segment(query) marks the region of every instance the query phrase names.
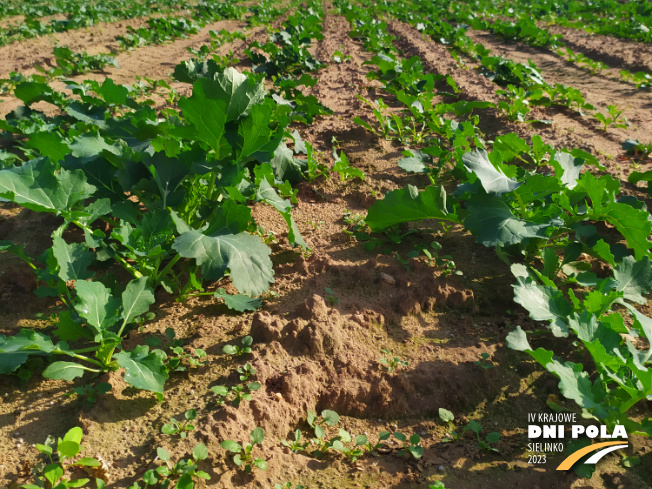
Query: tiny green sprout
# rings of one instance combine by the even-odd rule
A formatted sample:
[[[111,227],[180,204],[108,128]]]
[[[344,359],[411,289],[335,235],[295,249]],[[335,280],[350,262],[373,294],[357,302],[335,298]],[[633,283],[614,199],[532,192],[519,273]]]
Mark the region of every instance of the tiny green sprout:
[[[344,55],[340,50],[336,50],[333,55],[331,59],[336,63],[340,64],[341,63],[345,63],[351,60],[353,58],[349,55]]]
[[[323,220],[319,220],[321,221],[307,221],[307,224],[311,226],[312,227],[314,231],[316,231],[320,230],[325,223]]]
[[[284,485],[276,483],[274,486],[274,489],[305,489],[305,486],[301,485],[293,486],[291,482],[287,481]]]
[[[100,382],[94,386],[90,384],[86,384],[85,386],[80,386],[73,389],[72,392],[66,394],[66,396],[78,396],[78,397],[86,400],[86,405],[89,406],[93,405],[97,400],[98,397],[105,394],[111,390],[112,388],[111,384],[104,382]]]
[[[101,466],[101,462],[94,458],[85,457],[71,463],[67,460],[74,458],[81,452],[82,448],[80,444],[83,433],[81,428],[75,426],[65,434],[63,439],[59,438],[55,443],[54,438],[49,437],[45,444],[35,444],[36,449],[44,455],[48,461],[47,466],[40,463],[35,466],[33,472],[36,484],[24,484],[19,487],[26,489],[39,489],[48,488],[64,489],[83,486],[89,482],[89,478],[75,479],[67,479],[63,477],[67,473],[72,473],[75,469],[87,467],[91,468]]]
[[[223,353],[230,355],[241,356],[252,352],[251,346],[253,343],[253,338],[250,336],[246,336],[242,338],[240,346],[236,345],[226,344],[222,349]]]
[[[250,434],[251,443],[247,443],[244,447],[238,443],[230,440],[226,440],[221,443],[221,446],[228,451],[234,453],[233,462],[239,467],[244,467],[245,472],[251,473],[253,466],[257,467],[262,470],[267,470],[267,464],[265,460],[261,458],[254,458],[251,453],[255,445],[262,445],[264,438],[264,432],[262,428],[256,427]]]
[[[404,367],[407,368],[409,364],[408,361],[402,360],[398,357],[387,356],[380,359],[380,363],[381,363],[387,367],[388,372],[392,372],[396,369]],[[391,355],[390,351],[386,349],[381,349],[381,352],[387,355]]]
[[[182,438],[186,438],[187,432],[191,431],[195,429],[194,425],[189,422],[197,418],[197,413],[195,409],[190,409],[184,413],[185,420],[179,421],[173,417],[170,418],[170,423],[164,424],[161,430],[162,434],[174,435],[178,435]]]
[[[433,484],[429,485],[429,489],[446,489],[446,488],[443,482],[439,481],[437,481]]]
[[[402,433],[398,432],[394,432],[393,435],[396,439],[403,443],[403,446],[397,453],[398,456],[402,456],[408,453],[412,455],[415,459],[419,459],[423,455],[424,449],[420,444],[421,439],[419,434],[414,434],[408,438]]]
[[[369,453],[377,455],[378,450],[382,448],[387,450],[388,446],[383,442],[387,440],[391,437],[391,433],[386,431],[378,433],[378,441],[375,445],[368,441],[365,445],[365,447]]]
[[[452,412],[443,408],[439,408],[438,414],[440,418],[443,422],[448,424],[449,432],[447,433],[445,438],[442,438],[442,442],[446,443],[447,442],[454,441],[458,439],[460,435],[454,429],[453,423],[454,417]]]
[[[192,455],[192,459],[182,459],[175,463],[171,462],[171,454],[161,447],[157,447],[157,458],[166,464],[153,469],[147,470],[142,477],[144,484],[143,489],[150,485],[166,488],[170,486],[171,482],[176,480],[176,488],[185,488],[192,489],[194,486],[193,478],[210,479],[210,475],[205,472],[198,469],[197,462],[204,460],[208,457],[208,451],[206,446],[200,443],[193,448]],[[141,489],[141,485],[136,481],[129,489]]]
[[[281,440],[281,444],[286,447],[290,449],[294,453],[298,453],[306,449],[309,444],[307,441],[303,443],[301,442],[302,434],[301,430],[297,429],[294,434],[294,440]]]
[[[491,355],[488,353],[484,352],[480,354],[482,355],[480,360],[474,362],[475,365],[479,366],[484,369],[489,369],[494,367],[494,362],[490,359]]]
[[[499,450],[490,445],[497,442],[500,440],[500,434],[496,432],[489,433],[484,440],[481,438],[480,434],[482,430],[481,424],[474,420],[471,420],[464,429],[462,435],[467,431],[471,431],[476,434],[478,445],[477,443],[478,448],[488,451],[500,452]]]
[[[327,287],[325,289],[326,297],[327,301],[328,300],[331,305],[334,305],[340,302],[339,299],[334,294],[333,290]]]

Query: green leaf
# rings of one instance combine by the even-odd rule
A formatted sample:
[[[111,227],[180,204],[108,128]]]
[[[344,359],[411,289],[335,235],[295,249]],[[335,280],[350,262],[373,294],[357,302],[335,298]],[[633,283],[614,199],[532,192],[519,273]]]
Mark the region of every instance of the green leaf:
[[[264,471],[266,471],[268,468],[266,461],[260,458],[257,458],[253,460],[253,465]]]
[[[52,463],[54,464],[49,464],[44,468],[43,474],[50,483],[53,488],[56,486],[56,482],[63,477],[64,472],[63,468],[60,463]]]
[[[276,209],[284,218],[288,227],[288,239],[292,246],[300,246],[304,249],[308,249],[309,247],[302,237],[291,214],[292,207],[290,201],[281,198],[265,177],[261,181],[256,193],[257,199],[262,200]]]
[[[527,336],[520,326],[517,326],[517,328],[509,333],[506,338],[506,343],[509,348],[519,351],[531,351],[532,349],[528,341],[527,340]],[[441,409],[440,411],[440,417],[441,415]]]
[[[491,432],[493,433],[489,433],[486,437],[487,442],[490,443],[495,443],[499,441],[500,439],[500,433],[496,432]]]
[[[228,68],[222,73],[216,74],[214,80],[202,78],[193,83],[193,95],[189,98],[181,98],[178,105],[181,109],[186,120],[194,126],[198,139],[206,142],[217,154],[219,158],[225,155],[223,138],[226,123],[247,115],[252,105],[260,102],[265,96],[264,84],[259,84],[232,68]]]
[[[205,460],[208,456],[208,450],[205,444],[201,443],[197,445],[193,449],[192,453],[194,461]]]
[[[165,358],[165,353],[160,350],[154,350],[149,354],[149,347],[145,345],[138,345],[132,352],[123,351],[114,355],[114,357],[120,367],[125,368],[125,381],[136,388],[151,391],[159,394],[163,394],[164,384],[168,377],[168,374],[164,364]]]
[[[231,309],[240,312],[256,310],[262,306],[262,299],[254,298],[244,294],[234,294],[236,295],[227,294],[223,289],[219,289],[214,294],[214,298],[223,299],[226,305]],[[230,354],[235,354],[235,349],[233,346],[234,353],[224,352]],[[228,347],[232,345],[224,345]]]
[[[410,173],[428,173],[428,166],[425,164],[430,162],[430,159],[427,155],[420,151],[410,151],[408,154],[411,156],[405,156],[398,161],[398,166],[404,170]],[[404,156],[405,154],[408,152],[404,152]]]
[[[466,170],[475,174],[480,181],[485,191],[489,194],[499,196],[512,191],[519,187],[522,184],[509,178],[501,171],[496,169],[489,159],[487,153],[484,149],[476,149],[463,155],[462,159],[464,163]]]
[[[531,319],[538,321],[542,321],[565,317],[571,312],[572,308],[561,292],[553,287],[540,285],[531,278],[525,278],[517,275],[517,284],[513,285],[514,291],[514,301],[524,307],[528,312]]]
[[[38,158],[30,161],[19,167],[14,167],[0,171],[0,196],[37,212],[61,212],[65,214],[71,210],[74,204],[91,196],[97,188],[87,183],[84,173],[80,170],[69,171],[64,169],[60,169],[47,158]]]
[[[324,410],[321,414],[323,418],[325,423],[329,426],[335,426],[339,421],[339,416],[335,411],[329,410]]]
[[[88,271],[87,268],[93,261],[94,255],[84,243],[74,243],[68,244],[59,236],[53,237],[53,244],[52,248],[53,254],[59,266],[58,274],[62,281],[77,280],[85,280],[92,277],[93,273]]]
[[[85,371],[78,363],[59,361],[51,364],[43,371],[43,377],[58,380],[64,380],[71,381],[84,375]]]
[[[438,413],[441,420],[446,423],[452,422],[454,420],[454,416],[452,412],[443,408],[439,408]]]
[[[79,313],[79,315],[87,320],[88,324],[94,327],[98,333],[114,324],[118,318],[119,300],[113,297],[109,289],[99,282],[78,281],[75,285],[75,289],[77,293],[78,302],[75,306],[75,310]]]
[[[98,156],[103,151],[107,151],[115,155],[121,155],[121,150],[117,144],[109,145],[99,133],[95,132],[96,133],[87,133],[73,137],[73,143],[70,144],[71,155],[77,158],[90,158]]]
[[[194,483],[192,480],[192,475],[189,473],[185,473],[180,477],[176,483],[175,489],[193,489],[194,487]]]
[[[238,234],[212,235],[206,235],[196,229],[182,234],[174,241],[173,247],[182,257],[195,259],[197,264],[201,266],[204,278],[208,280],[218,280],[224,276],[226,269],[229,269],[232,282],[238,290],[249,295],[258,295],[266,291],[273,280],[273,274],[272,263],[269,257],[271,250],[257,237],[244,232]]]
[[[166,451],[166,450],[161,447],[157,447],[157,455],[159,459],[163,461],[167,461],[171,459],[169,452]]]
[[[518,244],[529,238],[546,238],[546,229],[551,226],[562,225],[561,221],[554,219],[548,222],[536,223],[516,218],[507,204],[497,198],[486,197],[475,197],[467,202],[468,212],[463,224],[476,237],[477,241],[488,247],[513,245]]]
[[[221,447],[233,453],[240,453],[242,450],[242,446],[239,444],[233,441],[229,440],[224,440],[226,441],[221,442]]]
[[[147,284],[147,277],[144,276],[140,278],[132,280],[128,283],[122,295],[122,304],[123,306],[122,317],[126,324],[130,323],[136,317],[147,312],[149,308],[155,301],[155,297],[153,291]]]
[[[374,232],[397,224],[428,219],[440,219],[455,222],[459,222],[456,214],[447,212],[446,204],[447,196],[442,186],[429,186],[421,192],[414,186],[409,185],[404,189],[388,192],[383,200],[375,203],[370,209],[365,221]]]
[[[0,334],[0,374],[10,374],[26,361],[30,354],[49,354],[56,348],[51,339],[41,333],[32,330],[22,329],[18,335],[7,338]]]
[[[78,441],[70,440],[62,440],[57,445],[57,451],[62,455],[67,458],[71,458],[75,456],[80,452],[81,448]]]
[[[580,172],[585,160],[582,158],[575,158],[572,154],[565,152],[557,152],[549,163],[555,168],[555,175],[564,185],[570,189],[572,189],[576,187]]]
[[[253,444],[262,444],[262,443],[264,439],[264,432],[262,428],[258,427],[257,427],[250,433],[250,437]]]
[[[36,149],[44,156],[49,157],[52,161],[57,162],[63,160],[66,155],[70,152],[68,145],[62,141],[62,137],[58,133],[53,131],[54,132],[40,132],[31,134],[25,145],[31,148]]]
[[[625,237],[628,247],[634,251],[636,259],[640,260],[647,254],[652,243],[647,239],[652,229],[652,224],[649,219],[649,213],[643,209],[637,209],[627,204],[612,202],[601,208],[600,214],[594,216],[595,219],[605,220],[610,223]]]
[[[631,256],[626,256],[614,269],[614,277],[618,282],[616,286],[616,291],[623,291],[625,298],[644,305],[647,301],[643,294],[648,294],[652,287],[652,265],[648,256],[644,256],[640,261]]]

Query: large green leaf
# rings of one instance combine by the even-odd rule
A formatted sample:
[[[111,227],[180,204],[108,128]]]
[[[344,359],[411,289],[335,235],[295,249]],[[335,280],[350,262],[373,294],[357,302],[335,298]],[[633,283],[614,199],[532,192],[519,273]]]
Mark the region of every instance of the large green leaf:
[[[95,187],[87,183],[84,174],[81,170],[69,171],[64,169],[60,169],[47,158],[38,158],[28,162],[21,166],[0,171],[0,196],[33,210],[41,212],[61,212],[65,214],[76,203],[91,196],[95,190]]]
[[[274,282],[272,264],[269,257],[271,253],[270,249],[257,237],[245,232],[237,234],[208,235],[196,230],[192,230],[179,235],[173,244],[173,248],[183,257],[196,259],[197,265],[201,265],[204,278],[211,280],[217,280],[223,277],[227,269],[236,288],[243,293],[251,295],[259,295],[267,290],[270,283]]]
[[[31,134],[25,146],[36,149],[44,156],[48,157],[53,161],[61,161],[70,151],[68,144],[63,142],[62,138],[58,133],[53,131],[54,132],[42,132]]]
[[[474,173],[480,181],[485,191],[489,194],[499,196],[512,191],[519,187],[522,184],[509,178],[501,171],[495,168],[489,159],[487,153],[484,149],[475,149],[463,155],[462,159],[467,171]]]
[[[514,270],[519,265],[513,265],[512,268],[518,282],[513,286],[514,290],[514,301],[524,307],[529,313],[531,319],[538,321],[553,320],[557,318],[564,318],[573,311],[570,303],[566,300],[561,292],[554,287],[537,283],[532,277],[524,277]]]
[[[78,314],[82,317],[86,319],[87,323],[95,329],[96,333],[98,333],[114,324],[118,318],[119,302],[116,298],[112,297],[110,290],[100,282],[80,281],[75,284],[75,289],[77,292],[78,301],[75,307]]]
[[[122,302],[123,308],[122,313],[122,317],[125,323],[129,323],[138,316],[147,312],[149,308],[155,301],[155,297],[153,291],[147,284],[147,276],[132,280],[128,283],[122,295]]]
[[[614,269],[614,277],[618,282],[615,290],[623,291],[625,298],[643,305],[647,302],[645,296],[652,288],[652,264],[648,256],[644,256],[643,259],[637,261],[633,256],[626,256]]]
[[[232,68],[227,68],[224,72],[215,75],[215,79],[202,78],[193,83],[193,93],[191,97],[180,99],[179,105],[186,120],[194,126],[197,138],[207,143],[221,157],[230,150],[225,146],[224,136],[226,123],[237,119],[248,114],[252,105],[259,103],[265,96],[264,85],[259,84]]]
[[[64,380],[71,381],[84,375],[85,370],[77,363],[60,361],[50,364],[43,372],[43,377],[56,380]]]
[[[486,196],[473,198],[467,204],[468,212],[463,224],[476,237],[477,241],[488,247],[498,246],[515,245],[529,238],[546,238],[546,229],[553,225],[561,225],[561,221],[555,220],[543,223],[535,223],[516,218],[506,203],[497,199]]]
[[[454,222],[459,222],[456,214],[449,212],[446,206],[447,196],[442,186],[427,186],[421,193],[415,186],[409,185],[405,189],[395,190],[387,193],[384,199],[375,203],[369,210],[366,222],[372,230],[377,231],[397,224],[428,219],[439,219]]]
[[[253,298],[245,294],[227,294],[223,288],[220,288],[213,294],[215,298],[223,299],[226,306],[233,310],[240,312],[249,311],[253,311],[261,307],[263,301],[259,298]]]
[[[165,382],[168,378],[168,374],[164,363],[166,356],[164,352],[160,350],[153,350],[150,354],[148,346],[144,345],[139,345],[132,352],[123,351],[115,354],[114,357],[120,367],[125,368],[125,381],[136,388],[150,391],[162,394]]]
[[[56,346],[52,343],[51,339],[44,335],[35,331],[26,329],[22,329],[19,334],[8,338],[0,334],[0,374],[8,374],[12,372],[25,362],[30,354],[48,354],[55,350]]]
[[[576,187],[580,172],[585,160],[582,158],[575,158],[572,154],[565,152],[557,152],[550,163],[555,169],[555,174],[564,185],[571,189]]]
[[[638,209],[622,203],[612,202],[602,207],[600,215],[594,218],[603,219],[610,223],[625,237],[628,247],[634,251],[636,259],[640,260],[649,253],[649,250],[652,245],[648,238],[652,229],[652,224],[650,221],[650,215],[645,209]]]
[[[52,248],[53,254],[59,266],[59,270],[58,274],[62,281],[77,280],[85,280],[93,276],[93,273],[88,271],[87,268],[93,261],[94,255],[84,243],[67,243],[59,236],[53,237],[53,244]]]

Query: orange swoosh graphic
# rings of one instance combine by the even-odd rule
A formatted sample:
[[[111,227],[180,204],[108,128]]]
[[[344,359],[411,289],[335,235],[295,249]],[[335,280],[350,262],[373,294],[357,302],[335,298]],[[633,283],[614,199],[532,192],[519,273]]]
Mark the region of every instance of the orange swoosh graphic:
[[[568,457],[558,466],[556,470],[567,470],[571,468],[577,461],[585,455],[589,453],[605,447],[621,444],[623,444],[623,441],[613,441],[611,442],[604,442],[590,445],[579,450],[575,452]]]

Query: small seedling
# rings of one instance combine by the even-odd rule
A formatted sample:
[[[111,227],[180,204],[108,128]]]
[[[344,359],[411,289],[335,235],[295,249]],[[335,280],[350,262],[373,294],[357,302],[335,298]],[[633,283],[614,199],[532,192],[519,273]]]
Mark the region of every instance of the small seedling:
[[[608,105],[607,108],[608,114],[604,114],[597,112],[593,116],[600,121],[603,125],[603,130],[605,131],[612,125],[617,128],[625,128],[629,126],[627,119],[623,116],[621,117],[623,111],[614,105]]]
[[[301,443],[302,434],[301,430],[297,429],[294,434],[294,440],[289,441],[287,440],[281,440],[281,444],[286,447],[290,449],[294,453],[298,453],[306,449],[310,442]]]
[[[342,51],[336,50],[332,56],[332,60],[336,63],[341,64],[339,63],[344,63],[349,62],[352,58],[353,57],[349,55],[345,55],[341,52]]]
[[[327,287],[325,289],[326,297],[327,301],[328,300],[331,305],[334,305],[340,302],[339,299],[334,294],[333,290]]]
[[[484,369],[489,369],[494,367],[494,363],[493,362],[490,358],[492,356],[488,353],[485,352],[481,353],[481,359],[473,363],[476,365]]]
[[[477,438],[478,443],[477,447],[484,450],[489,451],[499,452],[499,450],[490,445],[497,442],[500,440],[500,434],[496,432],[489,433],[484,440],[481,438],[480,433],[482,429],[481,425],[475,420],[471,420],[468,424],[463,430],[463,434],[467,431],[471,431],[475,433]]]
[[[245,336],[241,341],[241,346],[228,344],[223,346],[222,351],[226,354],[230,355],[241,356],[252,352],[251,346],[253,342],[253,338],[250,336]]]
[[[166,336],[172,344],[169,348],[170,353],[168,354],[165,365],[168,372],[179,372],[186,371],[187,367],[182,363],[186,363],[192,367],[205,366],[209,362],[206,360],[207,354],[203,349],[196,349],[191,353],[186,353],[183,348],[183,341],[175,338],[176,334],[172,328],[168,328],[164,331]],[[149,346],[158,346],[152,341],[148,341]]]
[[[454,416],[452,412],[443,408],[439,408],[439,416],[442,421],[448,424],[449,430],[446,438],[442,438],[442,442],[446,443],[447,442],[454,441],[458,439],[460,435],[454,430],[453,422]]]
[[[191,421],[197,418],[197,413],[195,409],[191,409],[186,411],[184,415],[185,420],[179,421],[173,417],[170,418],[170,423],[164,424],[161,430],[162,434],[174,435],[178,435],[182,438],[186,438],[187,432],[195,430],[195,425],[190,424],[190,420]]]
[[[252,470],[252,465],[262,470],[267,470],[267,464],[265,460],[261,458],[254,458],[251,453],[255,445],[262,445],[264,438],[264,432],[262,428],[256,427],[250,434],[251,443],[246,444],[244,447],[234,441],[226,440],[221,443],[221,446],[225,449],[235,454],[233,457],[233,462],[239,467],[245,466],[244,467],[245,472],[250,473]]]
[[[379,362],[385,365],[390,373],[397,369],[402,367],[407,368],[409,364],[406,360],[402,360],[398,357],[386,356],[388,357],[381,358]],[[381,349],[381,352],[387,355],[391,355],[390,351],[386,349]]]
[[[327,410],[322,411],[321,416],[321,420],[319,420],[315,412],[308,410],[307,421],[309,425],[314,431],[315,437],[312,441],[313,444],[317,445],[317,450],[312,454],[318,457],[324,454],[330,446],[330,442],[325,439],[326,433],[324,426],[335,426],[339,421],[339,416],[335,411]]]
[[[98,397],[105,394],[111,390],[112,388],[111,384],[105,382],[101,382],[93,386],[90,384],[74,388],[71,392],[66,394],[66,396],[78,396],[78,397],[86,400],[86,405],[89,406],[93,405],[97,400]]]
[[[66,462],[78,455],[82,449],[80,444],[83,433],[81,428],[75,426],[65,434],[63,439],[58,438],[55,449],[55,438],[49,437],[45,444],[35,444],[36,449],[46,457],[48,463],[44,467],[41,462],[35,466],[33,472],[36,484],[26,484],[19,487],[27,489],[36,489],[49,488],[64,489],[83,486],[89,482],[88,478],[70,480],[64,478],[64,474],[73,472],[75,468],[86,467],[101,467],[101,462],[94,458],[84,457],[75,462]],[[98,482],[101,486],[102,481]]]
[[[161,447],[157,447],[157,458],[166,464],[153,469],[150,469],[143,474],[142,480],[144,484],[143,488],[150,486],[169,487],[172,481],[176,480],[176,488],[185,488],[192,489],[194,486],[193,477],[203,478],[209,481],[210,475],[205,472],[198,469],[197,462],[206,459],[208,455],[207,447],[203,444],[199,444],[192,450],[192,459],[184,459],[172,464],[170,453]],[[136,481],[129,489],[141,489],[141,485]]]
[[[335,450],[340,452],[347,457],[350,462],[354,463],[360,456],[364,455],[364,448],[368,442],[367,435],[358,435],[353,438],[345,429],[338,429],[338,436],[334,438],[330,441],[330,446]]]
[[[237,368],[237,372],[241,375],[239,377],[241,381],[245,381],[247,380],[252,376],[256,375],[257,371],[256,369],[251,366],[251,364],[247,363],[242,367]]]
[[[278,483],[274,485],[274,489],[306,489],[305,486],[301,485],[293,486],[291,482],[289,482],[289,481],[282,485]]]
[[[419,459],[423,455],[424,449],[420,444],[421,439],[419,434],[414,434],[408,439],[406,435],[398,432],[394,432],[393,435],[396,439],[403,443],[403,447],[398,451],[397,455],[402,456],[408,453],[410,453],[415,459]]]

